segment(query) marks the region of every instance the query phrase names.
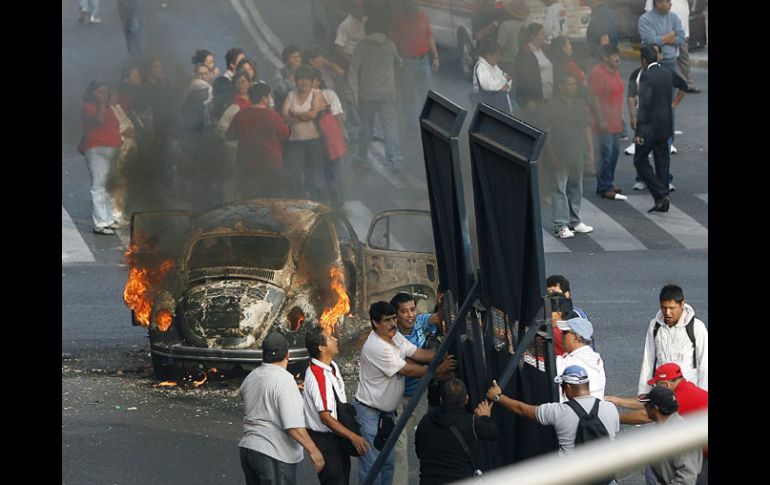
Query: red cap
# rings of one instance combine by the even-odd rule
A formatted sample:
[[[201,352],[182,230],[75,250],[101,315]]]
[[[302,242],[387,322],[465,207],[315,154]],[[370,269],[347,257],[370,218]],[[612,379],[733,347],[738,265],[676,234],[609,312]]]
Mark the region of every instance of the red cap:
[[[681,369],[679,365],[675,363],[667,363],[659,366],[656,370],[654,375],[652,379],[648,380],[647,385],[655,385],[657,382],[671,380],[682,377],[682,373]]]

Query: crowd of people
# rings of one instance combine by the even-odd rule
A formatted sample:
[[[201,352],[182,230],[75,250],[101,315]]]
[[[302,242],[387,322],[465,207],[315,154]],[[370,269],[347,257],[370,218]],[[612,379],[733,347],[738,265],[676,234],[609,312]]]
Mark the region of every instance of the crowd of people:
[[[473,15],[472,28],[479,58],[473,73],[472,100],[486,103],[534,124],[549,134],[541,160],[541,184],[545,202],[551,206],[554,236],[571,239],[575,234],[592,232],[593,228],[580,219],[580,204],[583,194],[582,182],[584,173],[596,175],[596,195],[608,200],[626,200],[623,190],[615,184],[615,171],[620,151],[620,140],[629,138],[627,125],[623,115],[623,92],[627,91],[630,128],[633,132],[633,143],[625,152],[633,155],[637,176],[632,189],[649,190],[655,202],[649,212],[668,212],[671,192],[675,190],[670,172],[670,153],[674,152],[674,110],[685,94],[700,92],[691,81],[687,47],[689,15],[688,0],[647,0],[646,13],[639,18],[638,27],[642,41],[641,68],[632,75],[625,87],[619,71],[618,19],[605,0],[593,0],[591,18],[586,34],[587,57],[577,60],[567,35],[565,8],[558,0],[542,0],[547,6],[543,23],[525,23],[530,11],[525,0],[504,0],[500,9],[494,0],[483,0],[481,9]],[[654,159],[654,168],[647,159],[651,152]]]
[[[345,5],[347,14],[338,24],[332,45],[320,44],[303,49],[291,43],[282,50],[282,66],[270,81],[262,80],[259,64],[238,46],[225,51],[223,73],[217,68],[213,52],[201,48],[192,55],[191,77],[181,95],[167,77],[160,57],[140,57],[141,4],[130,12],[128,2],[121,2],[127,45],[132,60],[117,83],[96,79],[87,86],[82,110],[83,136],[80,145],[91,175],[94,233],[111,234],[125,223],[133,193],[150,180],[167,193],[182,185],[176,196],[192,203],[194,211],[218,204],[258,197],[308,198],[336,206],[341,204],[340,164],[343,159],[361,167],[373,159],[370,150],[373,139],[383,141],[386,161],[393,167],[404,161],[405,144],[416,144],[417,115],[431,83],[432,72],[439,68],[438,50],[427,19],[414,0],[372,4],[365,15],[363,0],[352,0]]]
[[[376,485],[409,484],[409,470],[419,469],[420,485],[446,483],[483,474],[480,443],[500,440],[502,432],[492,414],[496,403],[505,412],[512,412],[555,429],[559,454],[568,455],[583,443],[596,439],[615,439],[622,424],[661,423],[686,419],[688,414],[708,408],[708,333],[677,285],[664,285],[659,296],[660,309],[648,325],[637,397],[606,396],[607,377],[601,355],[596,351],[594,328],[586,313],[572,304],[569,281],[561,275],[548,277],[548,297],[554,304],[553,329],[559,402],[535,405],[509,397],[494,379],[484,398],[472,408],[465,383],[455,376],[456,360],[451,354],[443,358],[428,389],[428,408],[422,417],[413,412],[394,449],[388,454],[373,481]],[[430,347],[446,326],[441,312],[417,314],[414,296],[401,292],[388,301],[373,302],[369,310],[371,330],[360,352],[357,386],[351,406],[340,369],[334,359],[340,351],[337,339],[329,330],[313,325],[304,339],[311,357],[300,392],[287,369],[289,343],[277,331],[267,335],[262,344],[264,364],[250,373],[239,390],[245,406],[244,433],[239,446],[247,484],[293,484],[303,448],[308,451],[321,484],[350,484],[351,457],[358,457],[358,484],[368,476],[390,433],[437,352]],[[645,468],[648,484],[708,484],[708,447],[670,456]],[[419,463],[409,463],[408,446],[414,445]],[[608,477],[601,483],[614,483],[614,478]]]

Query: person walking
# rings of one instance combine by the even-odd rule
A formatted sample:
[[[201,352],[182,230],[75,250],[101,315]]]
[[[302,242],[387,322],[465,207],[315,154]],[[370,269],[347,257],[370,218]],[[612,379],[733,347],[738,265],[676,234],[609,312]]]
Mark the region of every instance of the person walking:
[[[143,0],[118,0],[118,11],[125,37],[128,52],[132,59],[137,60],[141,58],[142,54],[140,39],[142,27],[143,5]]]
[[[268,483],[272,485],[296,485],[297,464],[303,460],[303,448],[308,451],[316,473],[321,472],[325,465],[324,457],[307,432],[303,409],[303,400],[292,374],[287,371],[289,351],[288,341],[279,332],[271,332],[262,341],[263,361],[261,365],[250,372],[239,388],[239,394],[244,404],[243,435],[239,443],[240,460],[247,485],[258,485]]]

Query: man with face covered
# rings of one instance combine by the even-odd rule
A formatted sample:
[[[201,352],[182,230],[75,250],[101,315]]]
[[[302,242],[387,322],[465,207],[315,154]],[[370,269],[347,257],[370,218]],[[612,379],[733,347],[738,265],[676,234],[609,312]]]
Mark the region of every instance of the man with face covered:
[[[660,293],[660,309],[654,318],[650,321],[645,341],[644,354],[638,387],[638,395],[646,394],[652,387],[648,382],[652,379],[656,366],[662,363],[673,363],[678,364],[685,379],[695,384],[704,390],[708,391],[708,332],[704,323],[695,316],[695,312],[689,304],[685,303],[682,289],[678,286],[670,284],[663,287]]]

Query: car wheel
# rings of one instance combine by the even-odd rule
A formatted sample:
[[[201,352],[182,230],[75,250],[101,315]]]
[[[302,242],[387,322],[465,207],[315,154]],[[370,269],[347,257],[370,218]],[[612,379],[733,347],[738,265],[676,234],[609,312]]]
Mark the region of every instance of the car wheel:
[[[460,67],[464,75],[467,79],[471,79],[476,60],[476,53],[467,35],[462,31],[458,36],[459,57]]]
[[[152,354],[152,362],[155,378],[161,381],[174,380],[179,375],[180,371],[178,367],[170,363],[167,358]]]

